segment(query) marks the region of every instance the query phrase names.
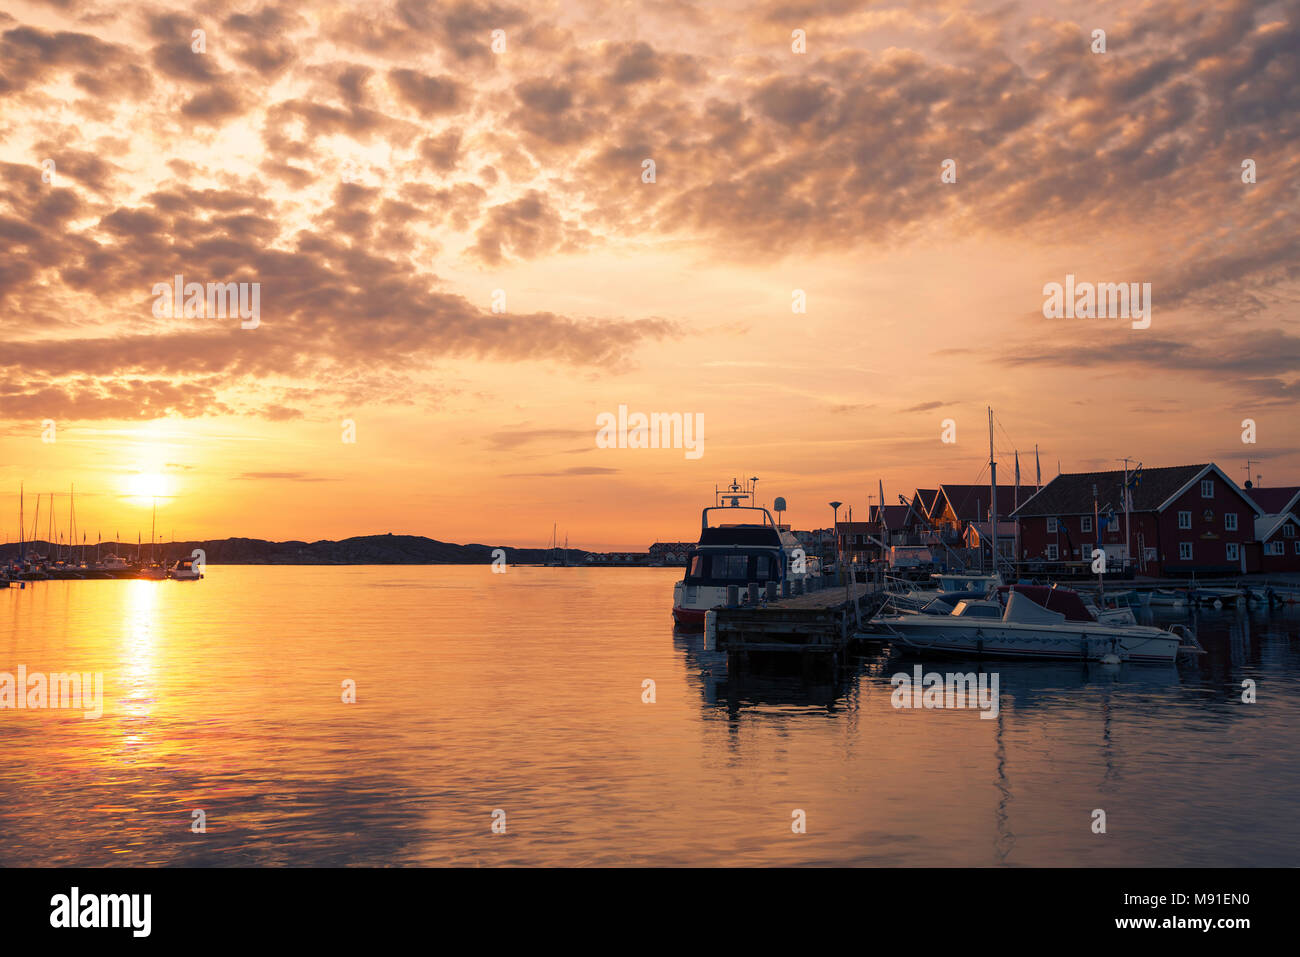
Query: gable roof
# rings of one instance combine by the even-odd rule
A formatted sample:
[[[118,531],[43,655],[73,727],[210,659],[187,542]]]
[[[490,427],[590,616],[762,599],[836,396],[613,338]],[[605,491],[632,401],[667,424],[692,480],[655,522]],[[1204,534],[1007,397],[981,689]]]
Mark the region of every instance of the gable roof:
[[[929,489],[919,488],[915,490],[913,501],[914,506],[923,510],[923,513],[927,518],[930,514],[936,498],[938,494],[938,489]]]
[[[910,506],[898,504],[884,506],[885,527],[892,529],[900,529],[905,527],[910,510]],[[869,513],[869,522],[874,524],[878,522],[879,505],[871,505]]]
[[[1300,499],[1300,486],[1285,486],[1272,488],[1251,488],[1248,492],[1250,497],[1265,513],[1274,515],[1295,510],[1298,504],[1297,499]]]
[[[945,502],[952,507],[953,512],[960,521],[966,522],[987,520],[987,512],[991,497],[991,490],[988,484],[974,485],[964,485],[944,483],[940,485],[934,506],[931,511],[932,516],[942,510]],[[1015,488],[998,486],[998,517],[1004,519],[1009,517],[1014,507]]]
[[[1017,518],[1064,515],[1087,515],[1093,512],[1093,486],[1096,486],[1098,511],[1123,511],[1124,504],[1122,490],[1125,474],[1122,469],[1096,472],[1061,473],[1015,512]],[[1162,512],[1190,487],[1208,473],[1213,472],[1234,492],[1242,497],[1257,513],[1261,511],[1257,504],[1213,463],[1165,467],[1142,467],[1140,483],[1132,490],[1132,512]]]
[[[1266,542],[1276,534],[1288,520],[1300,525],[1300,521],[1291,511],[1278,514],[1266,514],[1258,516],[1255,520],[1255,540],[1259,542]]]

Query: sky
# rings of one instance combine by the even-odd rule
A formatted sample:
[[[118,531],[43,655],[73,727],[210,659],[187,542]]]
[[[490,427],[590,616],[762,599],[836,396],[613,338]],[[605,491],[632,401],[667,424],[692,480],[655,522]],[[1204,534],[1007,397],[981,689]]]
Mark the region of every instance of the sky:
[[[989,406],[1000,481],[1011,482],[1015,450],[1030,484],[1036,444],[1044,472],[1217,461],[1233,479],[1300,484],[1297,295],[1300,270],[1300,2],[1148,2],[534,2],[133,3],[9,1],[0,13],[0,530],[17,539],[19,497],[54,494],[61,527],[74,484],[79,526],[93,538],[147,534],[155,501],[159,537],[321,539],[394,531],[458,542],[546,545],[555,525],[575,548],[644,550],[654,540],[694,540],[715,486],[757,475],[760,502],[783,495],[796,528],[828,526],[834,499],[863,519],[882,482],[888,503],[918,486],[987,481]],[[1151,319],[1045,316],[1046,286],[1076,282],[1150,284]],[[703,421],[699,449],[602,447],[596,423],[621,408]],[[243,283],[245,314],[170,303],[175,275],[187,283]]]

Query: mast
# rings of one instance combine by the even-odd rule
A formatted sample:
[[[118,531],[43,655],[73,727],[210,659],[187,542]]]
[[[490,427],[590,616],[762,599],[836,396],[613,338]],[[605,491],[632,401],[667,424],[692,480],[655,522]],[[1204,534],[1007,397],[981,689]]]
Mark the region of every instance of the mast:
[[[24,509],[24,492],[23,485],[20,481],[20,540],[17,565],[20,569],[24,561],[25,541],[24,529],[23,526],[25,522]]]
[[[998,543],[997,520],[997,492],[996,463],[994,453],[994,436],[993,413],[992,407],[988,407],[989,427],[990,472],[991,502],[990,508],[991,530],[990,537],[992,552],[992,568],[995,576],[997,573],[997,551]]]
[[[151,524],[151,552],[150,565],[154,564],[154,545],[156,537],[156,497],[153,498],[153,516]]]
[[[1104,547],[1102,545],[1102,537],[1099,524],[1099,509],[1097,497],[1097,487],[1095,482],[1092,487],[1094,510],[1094,530],[1098,549],[1102,552],[1102,570],[1098,572],[1098,580],[1099,594],[1104,600],[1104,582],[1103,580],[1105,565]]]

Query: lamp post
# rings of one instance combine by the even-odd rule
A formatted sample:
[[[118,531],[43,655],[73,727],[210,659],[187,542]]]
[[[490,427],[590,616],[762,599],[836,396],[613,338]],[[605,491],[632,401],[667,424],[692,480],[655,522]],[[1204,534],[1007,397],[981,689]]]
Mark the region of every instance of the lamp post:
[[[838,508],[843,504],[838,501],[833,501],[829,503],[833,510],[833,538],[837,575],[842,575],[838,530]]]

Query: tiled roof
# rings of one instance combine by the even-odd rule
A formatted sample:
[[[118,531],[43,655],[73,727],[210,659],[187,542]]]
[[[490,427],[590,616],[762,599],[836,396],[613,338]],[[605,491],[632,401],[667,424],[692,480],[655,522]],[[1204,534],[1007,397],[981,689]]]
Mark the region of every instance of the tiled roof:
[[[1125,474],[1122,470],[1060,474],[1015,512],[1018,517],[1092,514],[1093,508],[1093,485],[1097,491],[1097,503],[1100,511],[1123,511],[1122,487]],[[1156,511],[1170,498],[1210,466],[1206,464],[1142,469],[1140,483],[1133,490],[1132,511]]]

